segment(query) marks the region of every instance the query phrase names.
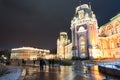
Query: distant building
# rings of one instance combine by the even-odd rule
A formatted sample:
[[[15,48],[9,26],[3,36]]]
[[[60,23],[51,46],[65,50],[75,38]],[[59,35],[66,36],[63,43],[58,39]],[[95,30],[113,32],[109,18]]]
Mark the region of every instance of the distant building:
[[[39,49],[31,47],[22,47],[20,48],[15,48],[11,50],[11,59],[18,59],[31,60],[41,58],[46,58],[46,55],[49,55],[50,51],[48,50],[43,49]]]
[[[72,59],[72,43],[68,43],[65,47],[65,59]]]
[[[66,59],[70,59],[72,55],[71,52],[72,45],[71,44],[69,39],[68,41],[68,36],[66,32],[60,32],[60,36],[57,40],[57,57],[59,58]]]
[[[82,5],[81,5],[76,8],[75,15],[71,21],[71,25],[72,41],[72,49],[73,57],[75,57],[83,59],[87,59],[104,58],[120,58],[120,14],[117,15],[111,19],[110,18],[110,22],[100,27],[100,29],[98,29],[98,25],[97,20],[94,13],[93,12],[90,5],[84,4]]]

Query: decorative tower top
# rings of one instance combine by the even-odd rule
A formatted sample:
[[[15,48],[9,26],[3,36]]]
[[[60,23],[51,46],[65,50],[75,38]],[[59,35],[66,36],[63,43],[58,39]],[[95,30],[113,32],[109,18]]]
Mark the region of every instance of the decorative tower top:
[[[81,23],[82,24],[83,23],[84,25],[84,23],[93,21],[94,23],[94,21],[97,22],[97,21],[96,17],[91,8],[91,5],[86,4],[80,5],[77,7],[76,8],[75,14],[71,22],[71,29],[73,25],[74,27],[75,23],[76,25]]]
[[[76,15],[75,17],[78,17],[78,19],[93,18],[95,18],[95,14],[94,16],[92,9],[91,11],[91,6],[86,5],[88,4],[84,4],[79,6],[76,8],[75,16]]]
[[[65,41],[68,40],[68,36],[66,32],[60,32],[60,39],[61,41]]]

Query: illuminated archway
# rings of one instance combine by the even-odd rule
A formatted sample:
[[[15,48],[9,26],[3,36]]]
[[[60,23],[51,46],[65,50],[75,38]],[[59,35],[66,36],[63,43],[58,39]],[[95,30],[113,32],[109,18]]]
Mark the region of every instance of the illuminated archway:
[[[86,56],[86,50],[87,52],[86,47],[86,40],[85,35],[81,35],[79,39],[79,53],[81,54],[79,54],[81,58],[86,58],[87,54]]]

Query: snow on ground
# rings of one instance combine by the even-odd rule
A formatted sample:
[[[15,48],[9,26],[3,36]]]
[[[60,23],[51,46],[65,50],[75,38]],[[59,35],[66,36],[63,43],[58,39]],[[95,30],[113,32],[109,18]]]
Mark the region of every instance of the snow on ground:
[[[10,72],[10,73],[4,75],[0,77],[0,80],[18,80],[21,74],[21,68],[19,67],[8,66],[8,68]]]
[[[87,66],[93,66],[97,65],[102,66],[108,68],[110,68],[120,70],[120,68],[116,67],[116,65],[120,66],[120,61],[108,62],[101,62],[103,61],[96,63],[86,63],[82,62],[82,65]]]
[[[116,67],[115,65],[108,64],[104,65],[99,65],[107,68],[110,68],[120,70],[120,68]]]
[[[120,62],[118,61],[114,61],[116,62],[104,62],[92,63],[86,63],[82,62],[82,65],[86,66],[90,66],[101,65],[106,65],[110,66],[113,65],[111,66],[116,65],[120,65]]]
[[[120,70],[120,68],[119,68],[114,65],[120,65],[120,62],[110,62],[112,63],[107,63],[99,64],[99,65],[104,67],[109,68]]]

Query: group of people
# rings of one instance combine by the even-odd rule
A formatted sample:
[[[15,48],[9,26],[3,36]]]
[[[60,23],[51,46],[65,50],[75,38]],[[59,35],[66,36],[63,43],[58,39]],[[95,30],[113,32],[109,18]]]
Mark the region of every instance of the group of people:
[[[35,66],[35,64],[39,63],[40,69],[40,70],[44,70],[44,66],[45,68],[47,64],[49,67],[50,69],[50,67],[54,67],[54,64],[57,64],[59,68],[60,68],[60,67],[62,63],[61,59],[56,59],[58,60],[54,59],[49,59],[47,60],[43,58],[42,58],[38,60],[33,59],[32,64],[33,62],[33,66]],[[28,63],[29,65],[29,61],[24,60],[23,58],[22,60],[18,60],[18,66],[20,66],[22,62],[23,67],[25,64],[26,66],[27,61]]]
[[[54,67],[54,64],[57,64],[58,64],[59,69],[62,63],[61,59],[56,60],[58,62],[56,63],[54,62],[56,61],[53,59],[49,59],[48,62],[49,67],[53,66],[51,67]],[[40,64],[39,62],[40,68],[40,70],[44,70],[44,66],[48,65],[47,64],[45,59],[40,59]]]

